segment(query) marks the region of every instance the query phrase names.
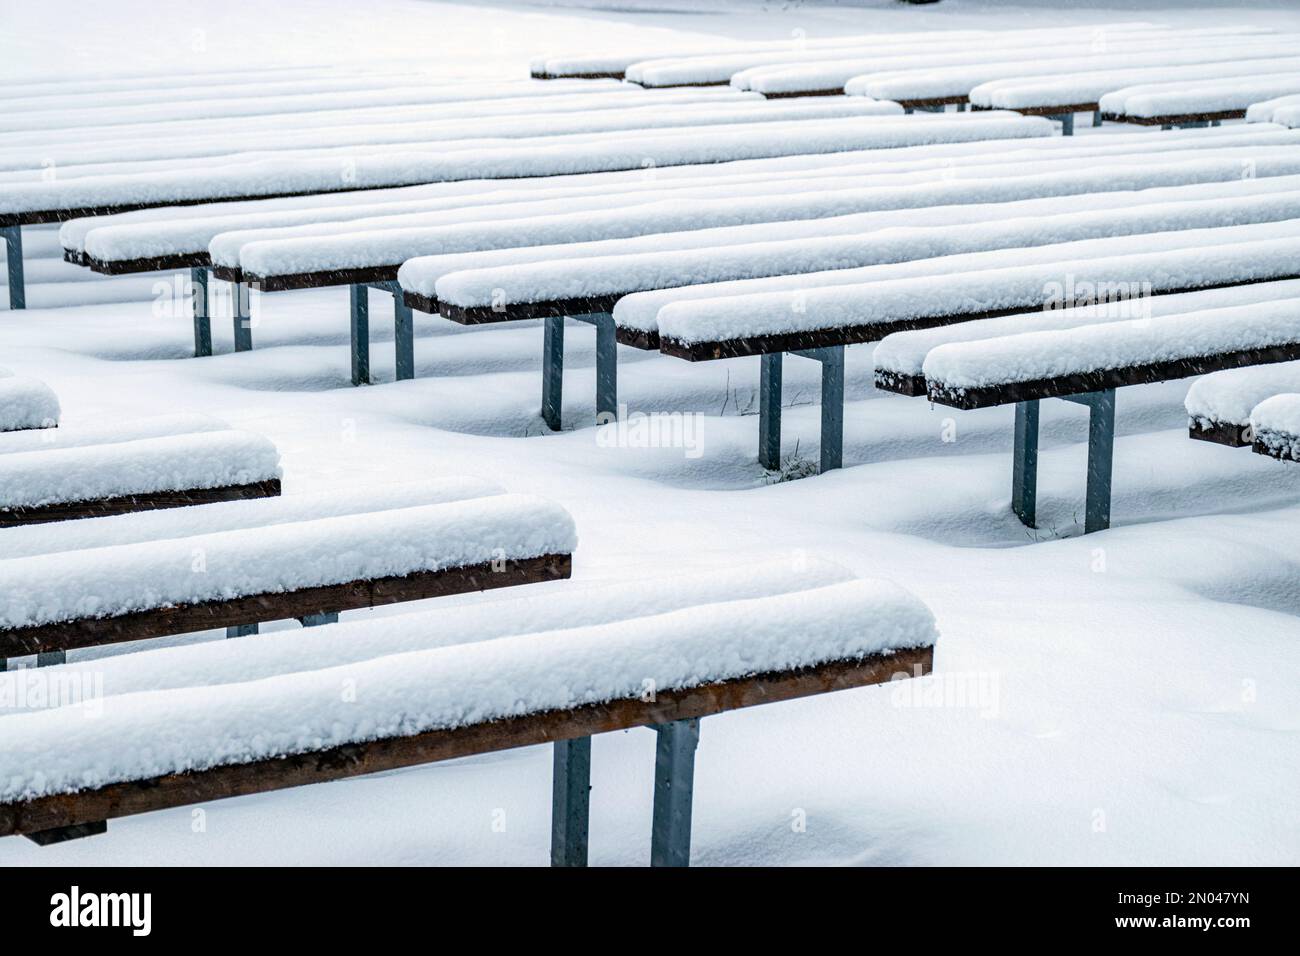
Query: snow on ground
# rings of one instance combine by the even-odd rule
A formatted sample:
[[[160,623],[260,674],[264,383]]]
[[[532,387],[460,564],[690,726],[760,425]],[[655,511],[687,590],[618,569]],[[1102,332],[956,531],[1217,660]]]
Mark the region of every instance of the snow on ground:
[[[255,300],[254,352],[233,354],[227,303],[218,304],[214,358],[190,360],[190,323],[172,275],[100,279],[58,260],[57,228],[26,230],[30,312],[0,315],[0,364],[53,387],[69,429],[161,414],[208,414],[271,439],[279,450],[287,494],[359,491],[377,483],[474,475],[561,503],[579,528],[574,580],[534,587],[531,596],[662,573],[730,569],[757,560],[838,562],[863,575],[896,580],[932,607],[942,633],[929,697],[878,687],[710,718],[701,729],[693,848],[696,863],[1295,863],[1299,857],[1300,718],[1300,466],[1186,438],[1185,381],[1124,390],[1119,397],[1113,530],[1081,538],[1086,410],[1061,402],[1043,403],[1038,530],[1023,529],[1009,512],[1011,409],[961,413],[873,390],[871,346],[849,349],[844,470],[818,478],[776,483],[755,464],[757,359],[697,364],[621,349],[620,394],[632,411],[695,414],[686,447],[640,448],[593,427],[594,334],[576,323],[567,332],[565,432],[546,435],[539,421],[541,331],[532,321],[473,329],[417,314],[416,380],[394,384],[387,300],[373,295],[375,387],[349,388],[346,289],[268,295]],[[273,6],[226,0],[195,14],[134,1],[107,6],[21,5],[0,40],[0,70],[32,80],[49,78],[52,47],[69,75],[100,74],[130,51],[133,69],[415,58],[452,74],[517,79],[538,52],[760,39],[988,25],[1047,26],[1091,22],[1172,17],[1181,26],[1251,23],[1300,28],[1295,7],[1263,2],[1251,9],[1112,0],[1096,4],[945,3],[919,10],[888,3],[788,7],[732,2],[670,4],[692,15],[612,10],[649,3],[475,7],[393,0],[360,6],[329,0]],[[549,833],[551,751],[541,747],[206,806],[206,831],[195,833],[189,808],[114,821],[107,836],[42,849],[19,839],[0,841],[0,863],[545,863]],[[598,737],[593,748],[592,862],[625,865],[648,860],[654,736],[642,731]],[[791,470],[817,457],[817,365],[792,357],[786,363],[784,448]],[[410,607],[343,616],[375,620]],[[126,650],[72,653],[74,663]],[[256,14],[259,30],[237,29]]]

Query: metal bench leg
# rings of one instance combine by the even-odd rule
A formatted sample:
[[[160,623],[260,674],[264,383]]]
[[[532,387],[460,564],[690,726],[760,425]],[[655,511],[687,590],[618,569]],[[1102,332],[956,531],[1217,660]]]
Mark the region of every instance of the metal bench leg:
[[[1088,468],[1085,515],[1085,534],[1110,528],[1110,518],[1115,412],[1115,391],[1111,389],[1093,394],[1090,404],[1088,457]]]
[[[1036,491],[1039,427],[1039,400],[1016,403],[1015,413],[1012,488],[1012,510],[1024,525],[1034,528],[1036,519]]]
[[[43,652],[37,654],[36,667],[42,667],[60,665],[66,663],[66,651],[62,650]]]
[[[964,102],[956,104],[956,111],[960,113],[967,111],[968,105],[967,103]]]
[[[585,867],[588,862],[591,744],[590,736],[568,740],[554,742],[551,865],[555,867]]]
[[[844,377],[844,346],[836,346],[822,350],[823,354],[820,359],[822,366],[821,393],[821,434],[820,473],[842,468],[843,458]]]
[[[369,383],[370,374],[369,347],[368,286],[355,284],[350,287],[351,380],[355,386]]]
[[[694,760],[699,738],[699,719],[687,719],[654,726],[657,734],[652,830],[651,865],[659,867],[684,867],[689,866],[694,767]]]
[[[243,637],[257,634],[260,626],[256,623],[230,626],[226,627],[226,638],[229,639]]]
[[[616,418],[618,411],[617,376],[617,351],[616,330],[612,314],[603,312],[595,317],[596,335],[596,408],[598,416],[605,415]]]
[[[232,287],[234,347],[236,352],[252,350],[251,312],[250,291],[247,283],[239,282]]]
[[[15,225],[0,229],[6,244],[7,276],[9,295],[9,305],[11,310],[25,309],[25,286],[21,226]]]
[[[548,428],[554,431],[561,430],[561,413],[563,389],[564,339],[564,316],[549,316],[544,319],[543,380],[541,415]]]
[[[209,273],[207,268],[198,267],[190,269],[193,325],[194,329],[194,357],[212,356],[209,291],[208,287]]]
[[[780,467],[781,433],[781,413],[783,352],[761,354],[759,401],[759,463],[764,469],[775,470]]]
[[[298,618],[303,627],[311,627],[337,623],[339,616],[337,612],[324,612],[308,615]]]
[[[413,338],[413,315],[411,307],[405,303],[402,292],[398,290],[393,292],[395,347],[395,376],[397,381],[414,379],[415,373]]]
[[[1101,127],[1103,124],[1103,116],[1102,111],[1099,109],[1093,112],[1092,121],[1093,127]]]

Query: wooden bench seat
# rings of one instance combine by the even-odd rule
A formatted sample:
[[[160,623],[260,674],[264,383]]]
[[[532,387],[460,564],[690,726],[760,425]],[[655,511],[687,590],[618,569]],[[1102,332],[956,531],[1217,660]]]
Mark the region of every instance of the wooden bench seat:
[[[1153,317],[1147,316],[940,344],[927,354],[924,363],[927,397],[934,403],[966,410],[1015,403],[1016,415],[1012,508],[1025,525],[1035,526],[1039,400],[1058,397],[1090,407],[1088,475],[1085,533],[1109,528],[1116,389],[1242,367],[1300,360],[1300,297]]]
[[[1287,392],[1264,399],[1252,410],[1250,418],[1251,448],[1257,453],[1288,462],[1300,462],[1300,396],[1294,392]]]
[[[57,427],[60,415],[60,406],[56,395],[45,383],[35,379],[16,375],[7,368],[0,367],[0,433]]]
[[[1189,420],[1189,437],[1230,447],[1250,447],[1255,441],[1250,419],[1253,408],[1274,395],[1300,390],[1300,363],[1280,363],[1269,365],[1218,372],[1200,379],[1190,387],[1185,402]]]
[[[236,525],[226,530],[80,550],[33,554],[0,563],[4,592],[18,596],[0,617],[0,657],[60,654],[70,649],[290,618],[317,618],[346,610],[568,577],[575,538],[571,519],[561,508],[543,500],[520,495],[491,495],[428,505],[247,526]]]
[[[796,581],[767,588],[761,582],[780,578],[763,565],[660,583],[653,578],[526,599],[387,617],[382,623],[390,651],[367,651],[365,637],[375,625],[346,623],[316,628],[308,641],[293,631],[257,642],[263,653],[249,665],[229,642],[157,650],[134,655],[146,673],[192,675],[143,693],[140,680],[118,689],[105,677],[108,706],[75,737],[57,731],[62,708],[38,706],[0,717],[0,836],[24,834],[41,845],[104,832],[111,818],[540,744],[554,744],[551,863],[568,866],[587,864],[592,735],[645,726],[658,732],[651,855],[654,866],[690,863],[694,762],[702,718],[727,711],[918,676],[930,671],[937,631],[926,606],[896,585],[833,574],[819,582],[796,570]],[[287,671],[269,658],[304,660],[319,649],[325,660],[348,663]],[[341,700],[337,687],[345,677],[370,690],[350,702]],[[669,611],[659,612],[644,599],[647,586],[667,598]],[[81,772],[82,753],[98,755],[93,773]],[[167,734],[153,733],[159,720],[168,722]]]
[[[232,430],[216,422],[203,430],[185,433],[161,433],[146,420],[137,433],[128,428],[109,429],[104,441],[95,441],[98,429],[87,429],[89,441],[78,440],[77,429],[61,429],[47,442],[0,446],[0,528],[215,502],[279,495],[281,486],[278,450],[261,435]]]

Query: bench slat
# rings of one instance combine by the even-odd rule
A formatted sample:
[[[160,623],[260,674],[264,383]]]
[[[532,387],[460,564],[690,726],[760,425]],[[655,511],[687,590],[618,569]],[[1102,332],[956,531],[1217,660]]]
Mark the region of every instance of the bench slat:
[[[54,503],[42,506],[12,509],[0,509],[0,527],[5,528],[36,524],[110,516],[145,511],[186,507],[221,502],[279,496],[281,492],[281,480],[276,478],[244,484],[174,491],[165,491],[135,494],[91,500]]]

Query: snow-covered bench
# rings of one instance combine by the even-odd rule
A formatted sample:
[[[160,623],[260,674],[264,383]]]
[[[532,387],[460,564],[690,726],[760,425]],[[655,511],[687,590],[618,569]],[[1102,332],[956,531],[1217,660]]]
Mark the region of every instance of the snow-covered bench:
[[[1300,394],[1288,392],[1265,399],[1253,409],[1250,418],[1250,427],[1253,438],[1252,445],[1254,451],[1280,460],[1294,462],[1300,461]]]
[[[0,432],[53,428],[58,426],[60,407],[56,394],[45,383],[29,377],[17,376],[9,369],[0,366]]]
[[[1036,308],[1062,308],[1094,301],[1114,303],[1176,293],[1300,277],[1295,219],[1284,222],[1094,240],[1025,249],[1011,249],[818,275],[816,283],[798,276],[635,294],[620,300],[613,313],[619,342],[694,361],[761,355],[759,460],[768,468],[779,462],[781,361],[786,352],[823,362],[821,468],[839,468],[842,456],[843,350],[846,345],[876,341],[891,333],[1013,314]]]
[[[1300,363],[1282,363],[1273,365],[1228,370],[1205,376],[1191,385],[1184,403],[1189,417],[1189,434],[1191,438],[1236,447],[1250,447],[1254,439],[1251,423],[1251,411],[1264,400],[1280,393],[1300,391]]]
[[[552,428],[558,428],[562,395],[563,317],[579,316],[597,326],[597,414],[617,412],[617,361],[612,310],[619,298],[636,292],[767,277],[829,272],[1002,248],[1033,247],[1104,236],[1110,237],[1300,218],[1300,177],[1277,177],[1154,189],[1138,195],[1122,192],[1089,194],[1082,205],[1075,196],[1053,203],[1043,200],[939,208],[914,212],[887,211],[836,217],[808,238],[790,238],[790,228],[767,225],[660,234],[650,237],[418,258],[404,263],[397,276],[409,306],[466,324],[541,317],[549,323],[544,365],[543,415]],[[1118,185],[1124,177],[1112,168],[1093,169],[1097,184]]]
[[[226,627],[246,634],[257,622],[293,618],[316,624],[342,611],[568,577],[576,539],[571,517],[560,507],[537,497],[503,494],[462,481],[431,492],[429,503],[366,511],[327,505],[314,515],[289,498],[202,506],[152,520],[135,531],[129,521],[108,527],[123,532],[124,543],[83,521],[36,551],[0,561],[0,585],[7,601],[0,613],[0,658],[37,654],[49,659],[73,649]],[[99,538],[97,546],[74,548],[58,543]]]
[[[1016,411],[1011,507],[1024,524],[1035,527],[1039,401],[1056,397],[1090,407],[1085,533],[1109,528],[1116,389],[1249,366],[1300,360],[1300,282],[1273,283],[1269,290],[1244,290],[1249,303],[1152,315],[1131,302],[1051,316],[1026,315],[974,323],[969,327],[900,334],[898,343],[882,342],[884,371],[878,366],[877,385],[888,388],[906,383],[905,391],[916,390],[898,371],[898,353],[924,352],[922,367],[926,396],[934,403],[967,410],[1015,403]],[[1236,289],[1207,294],[1221,302],[1233,300]],[[1261,293],[1281,297],[1260,300]]]
[[[266,437],[232,429],[225,423],[207,416],[175,415],[98,427],[76,428],[62,427],[0,435],[0,528],[198,504],[279,495],[281,486],[278,450]]]
[[[36,705],[0,716],[0,836],[23,835],[42,845],[106,832],[108,819],[540,744],[554,748],[550,859],[557,866],[586,866],[593,735],[641,727],[657,731],[651,848],[651,865],[685,866],[690,860],[694,769],[701,719],[728,711],[920,676],[931,670],[938,629],[926,605],[895,584],[863,579],[814,561],[799,569],[785,562],[552,592],[548,594],[316,628],[309,638],[291,631],[233,648],[228,641],[133,654],[130,668],[113,659],[95,662],[106,695],[98,719],[67,727],[81,707]],[[73,685],[79,675],[75,665],[56,675]],[[355,696],[339,695],[344,684],[358,688]]]
[[[624,118],[602,119],[573,111],[566,119],[574,133],[552,136],[540,118],[517,117],[512,127],[508,117],[475,118],[476,125],[454,140],[466,117],[443,125],[419,141],[409,141],[413,133],[388,133],[400,141],[384,143],[380,127],[368,126],[352,136],[355,145],[240,153],[227,148],[223,154],[88,166],[50,179],[44,169],[20,173],[0,173],[0,231],[8,247],[11,307],[23,307],[21,226],[163,206],[249,198],[304,195],[444,181],[639,168],[646,162],[658,162],[660,148],[695,147],[702,157],[676,162],[710,162],[705,143],[690,144],[691,118],[721,128],[732,122],[739,133],[749,132],[747,147],[757,155],[786,155],[818,151],[793,145],[791,133],[808,133],[811,139],[834,133],[836,129],[771,128],[771,144],[763,149],[764,116],[781,117],[788,113],[767,111],[761,101],[751,105],[753,120],[736,115],[713,122],[705,115],[695,116],[687,106],[684,120],[659,130],[667,113],[650,110]],[[838,131],[850,136],[849,145],[828,144],[820,152],[851,148],[851,122],[856,116],[896,112],[894,105],[869,103],[862,111],[801,107],[796,114],[844,117]],[[420,88],[431,102],[462,103],[491,98],[492,87],[475,87],[473,91],[427,85]],[[560,85],[533,82],[531,99],[540,103],[569,89],[586,89],[583,83]],[[717,99],[736,104],[752,95],[724,91]],[[522,140],[510,140],[521,131],[520,123],[530,124],[531,135]],[[607,94],[612,110],[628,94]],[[606,132],[579,132],[592,126]],[[666,107],[678,101],[670,95]],[[154,151],[148,141],[141,149]]]
[[[1300,71],[1261,74],[1251,73],[1243,76],[1172,83],[1153,83],[1115,90],[1104,95],[1098,104],[1106,120],[1144,125],[1156,125],[1166,128],[1219,123],[1225,120],[1243,118],[1254,103],[1300,92]]]
[[[1160,83],[1175,89],[1177,84],[1186,89],[1208,80],[1236,77],[1251,77],[1257,74],[1300,70],[1300,56],[1277,56],[1272,48],[1262,47],[1231,59],[1181,66],[1152,67],[1144,66],[1127,69],[1103,69],[1037,77],[1003,79],[981,84],[970,91],[969,98],[973,109],[1011,109],[1029,115],[1041,115],[1062,120],[1065,135],[1072,135],[1074,113],[1094,113],[1094,123],[1104,118],[1100,100],[1107,94],[1119,89],[1147,83]]]

